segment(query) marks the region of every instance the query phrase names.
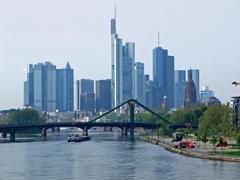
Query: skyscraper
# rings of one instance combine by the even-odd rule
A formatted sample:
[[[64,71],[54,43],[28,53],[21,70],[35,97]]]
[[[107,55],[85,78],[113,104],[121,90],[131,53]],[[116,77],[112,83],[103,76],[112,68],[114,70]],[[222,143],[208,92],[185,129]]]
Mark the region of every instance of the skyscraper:
[[[184,106],[185,89],[186,79],[186,71],[184,70],[176,70],[174,73],[175,88],[174,91],[174,98],[175,108],[183,108]]]
[[[26,70],[26,80],[24,82],[24,105],[27,106],[33,106],[34,104],[34,75],[33,66],[34,65],[31,64],[27,65]]]
[[[135,89],[134,87],[135,91],[135,99],[144,104],[145,104],[145,83],[144,68],[144,64],[142,63],[137,62],[135,65]]]
[[[86,112],[90,111],[93,112],[95,108],[95,102],[94,85],[94,80],[86,79],[81,79],[79,85],[80,85],[79,90],[79,95],[80,107],[78,109],[81,111]]]
[[[74,81],[73,74],[73,69],[71,68],[69,63],[67,63],[66,67],[63,69],[57,69],[57,107],[58,111],[62,112],[66,112],[68,111],[72,112],[73,110],[74,99],[73,94],[74,89],[73,86]]]
[[[111,80],[109,79],[105,80],[100,80],[96,81],[96,112],[104,111],[112,109],[111,108]]]
[[[76,110],[80,111],[80,80],[76,80],[76,86],[75,84],[76,89],[76,93],[75,98],[76,96],[76,108],[75,106]]]
[[[192,73],[191,69],[187,72],[189,72],[188,75],[188,81],[186,82],[185,93],[184,107],[186,107],[190,108],[194,106],[197,102],[197,98],[195,84],[192,78]]]
[[[124,102],[125,101],[134,97],[134,86],[135,88],[134,79],[135,75],[134,71],[135,57],[135,44],[130,42],[127,42],[122,48],[122,62],[120,62],[120,103]]]
[[[55,112],[56,110],[56,66],[49,62],[45,62],[44,64],[42,63],[35,64],[34,67],[33,73],[34,79],[34,107],[39,110],[42,111]]]
[[[34,108],[35,108],[40,111],[44,111],[45,110],[44,105],[44,98],[43,100],[44,92],[44,65],[43,63],[39,63],[34,65]]]
[[[135,94],[134,87],[135,85],[134,80],[135,72],[134,74],[135,52],[135,44],[131,42],[129,42],[123,45],[122,39],[120,39],[117,33],[116,28],[116,8],[115,11],[115,16],[111,21],[111,83],[112,107],[114,107],[118,105],[122,102],[126,100],[134,97],[134,92]]]
[[[197,100],[198,102],[200,99],[200,73],[198,69],[191,69],[192,73],[192,79],[194,82],[196,90]],[[190,70],[188,70],[188,78],[189,76]]]
[[[164,96],[167,96],[167,102],[168,108],[173,108],[174,104],[174,57],[168,55],[168,51],[160,47],[157,47],[153,49],[153,80],[156,85],[157,90],[159,95],[156,97],[156,106],[160,106],[162,105]]]
[[[111,19],[111,85],[112,107],[114,107],[120,104],[120,64],[122,61],[122,40],[118,38],[118,35],[116,29],[116,7],[115,10],[115,15],[113,19]]]

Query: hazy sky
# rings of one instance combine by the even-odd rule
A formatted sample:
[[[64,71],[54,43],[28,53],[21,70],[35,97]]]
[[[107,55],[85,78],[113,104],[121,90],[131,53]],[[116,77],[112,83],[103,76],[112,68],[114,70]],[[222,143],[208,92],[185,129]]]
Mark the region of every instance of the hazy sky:
[[[0,110],[12,107],[21,107],[23,103],[23,92],[24,70],[24,64],[50,61],[59,67],[65,67],[67,60],[75,71],[75,79],[85,78],[100,79],[110,78],[110,20],[113,16],[114,0],[43,0],[39,1],[27,0],[15,0],[10,1],[0,0]],[[117,30],[121,38],[125,41],[132,41],[136,43],[136,61],[145,62],[145,73],[152,73],[152,50],[157,44],[157,32],[160,31],[160,45],[164,48],[168,49],[170,54],[175,56],[175,69],[200,68],[201,85],[207,85],[215,91],[215,95],[224,102],[229,101],[231,96],[240,95],[240,87],[233,87],[230,83],[234,80],[240,80],[239,70],[240,66],[240,0],[117,0]]]

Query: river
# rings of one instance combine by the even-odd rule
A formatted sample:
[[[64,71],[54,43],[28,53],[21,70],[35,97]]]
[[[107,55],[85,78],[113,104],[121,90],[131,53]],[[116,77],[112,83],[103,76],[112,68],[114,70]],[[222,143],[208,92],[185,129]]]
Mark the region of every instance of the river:
[[[67,132],[49,134],[48,141],[40,142],[2,143],[0,145],[0,180],[60,180],[74,179],[75,180],[89,180],[93,179],[106,180],[112,180],[117,179],[130,180],[134,179],[138,180],[142,179],[151,180],[176,180],[197,179],[215,180],[238,179],[240,176],[240,163],[233,163],[216,161],[204,160],[182,156],[178,154],[171,153],[158,146],[154,145],[138,140],[132,142],[125,138],[120,137],[118,133],[112,133],[88,132],[92,138],[91,142],[71,143],[66,142]]]

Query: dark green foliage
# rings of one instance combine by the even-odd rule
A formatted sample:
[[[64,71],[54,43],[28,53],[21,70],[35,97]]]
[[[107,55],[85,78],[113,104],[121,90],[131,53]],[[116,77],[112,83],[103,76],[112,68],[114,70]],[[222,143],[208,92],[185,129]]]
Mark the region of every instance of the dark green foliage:
[[[199,121],[199,119],[207,109],[207,107],[203,104],[198,104],[191,109],[189,108],[185,108],[179,109],[173,112],[172,113],[170,117],[170,121],[174,124],[185,124],[198,125]]]
[[[237,134],[236,139],[236,143],[240,145],[240,134]]]
[[[2,123],[7,124],[23,125],[32,124],[37,124],[45,122],[43,117],[37,110],[31,109],[18,109],[16,110],[12,110],[9,112],[7,114],[4,118]]]
[[[199,131],[207,131],[207,133],[209,136],[214,135],[220,135],[225,136],[223,137],[229,136],[233,133],[231,127],[231,120],[230,118],[232,111],[228,106],[224,105],[212,105],[214,106],[210,106],[200,119],[199,126]]]

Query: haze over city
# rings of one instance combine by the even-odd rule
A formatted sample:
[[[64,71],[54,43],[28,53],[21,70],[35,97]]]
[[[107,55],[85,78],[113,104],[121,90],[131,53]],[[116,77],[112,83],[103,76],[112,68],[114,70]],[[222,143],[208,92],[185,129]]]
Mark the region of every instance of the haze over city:
[[[60,67],[64,67],[68,60],[74,70],[74,79],[87,78],[96,79],[105,78],[111,78],[110,25],[110,20],[114,15],[114,1],[99,1],[95,0],[85,1],[50,1],[33,2],[29,0],[24,0],[20,2],[1,2],[0,9],[0,21],[1,25],[0,34],[0,79],[1,83],[0,94],[0,109],[6,109],[14,107],[23,107],[23,92],[24,68],[26,64],[39,62],[50,61]],[[117,31],[124,40],[135,42],[136,46],[136,60],[145,63],[145,73],[152,74],[152,49],[157,46],[157,32],[160,32],[160,46],[169,50],[170,55],[175,56],[175,69],[187,69],[191,67],[200,69],[201,86],[207,85],[214,90],[216,97],[225,102],[229,101],[231,96],[238,95],[239,89],[231,85],[232,81],[239,80],[237,67],[239,66],[240,53],[238,49],[240,42],[239,31],[240,33],[239,8],[240,2],[236,0],[222,1],[214,0],[210,2],[206,0],[196,1],[184,0],[180,2],[176,0],[167,1],[159,0],[146,1],[126,0],[117,1]]]

